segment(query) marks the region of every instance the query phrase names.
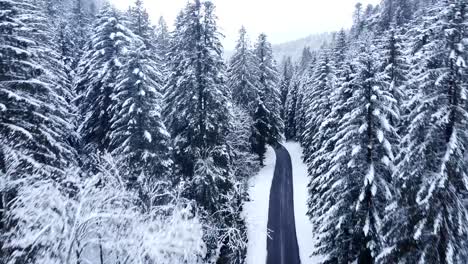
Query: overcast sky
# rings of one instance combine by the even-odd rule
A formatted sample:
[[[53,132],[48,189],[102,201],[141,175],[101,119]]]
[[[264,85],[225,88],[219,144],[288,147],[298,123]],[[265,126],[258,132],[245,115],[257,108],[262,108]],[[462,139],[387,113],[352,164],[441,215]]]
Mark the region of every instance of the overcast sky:
[[[246,28],[252,40],[255,39],[257,35],[263,32],[267,34],[271,42],[275,44],[281,43],[305,37],[313,33],[328,32],[350,27],[355,4],[360,1],[365,6],[368,4],[378,4],[381,0],[264,0],[214,0],[217,10],[221,32],[226,36],[224,43],[225,48],[229,50],[233,48],[238,35],[238,31],[243,24]],[[181,9],[185,6],[188,0],[144,0],[147,10],[155,24],[161,15],[166,19],[167,23],[172,27],[176,16]],[[126,9],[135,0],[111,0],[116,6],[122,9]]]

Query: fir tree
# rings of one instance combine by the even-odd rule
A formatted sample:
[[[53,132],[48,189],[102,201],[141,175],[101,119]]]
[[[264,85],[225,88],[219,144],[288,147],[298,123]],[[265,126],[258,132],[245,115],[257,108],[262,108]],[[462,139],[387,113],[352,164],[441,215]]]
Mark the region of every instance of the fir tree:
[[[270,145],[275,146],[282,140],[281,135],[283,124],[280,115],[281,102],[280,99],[280,92],[278,88],[278,74],[273,57],[271,44],[268,42],[265,34],[261,34],[255,46],[255,54],[259,63],[259,68],[258,72],[260,88],[259,100],[257,102],[254,118],[255,126],[255,133],[252,140],[254,152],[258,154],[262,158],[266,149],[265,143]]]
[[[400,116],[401,107],[405,101],[406,97],[405,95],[408,71],[409,67],[404,52],[404,47],[401,38],[402,36],[395,32],[396,30],[391,29],[387,37],[384,39],[380,49],[382,56],[381,62],[382,60],[381,67],[383,80],[388,90],[389,89],[396,101],[394,110],[396,116]],[[400,126],[400,120],[396,120],[392,117],[390,121],[393,126]]]
[[[300,141],[300,136],[303,130],[302,106],[303,92],[302,88],[305,83],[305,79],[307,78],[308,70],[311,69],[311,64],[314,60],[314,57],[310,50],[307,46],[303,51],[299,64],[294,71],[294,74],[290,82],[290,85],[286,101],[285,112],[285,136],[287,140],[291,139]]]
[[[160,17],[156,26],[154,34],[154,40],[156,44],[156,49],[159,55],[163,60],[165,63],[167,60],[167,55],[170,49],[170,36],[167,24],[163,17]]]
[[[280,83],[281,101],[281,111],[280,115],[282,119],[282,120],[286,120],[286,103],[287,97],[291,83],[291,80],[294,74],[294,69],[291,57],[286,57],[283,61],[281,65],[282,65],[282,70]]]
[[[130,175],[143,176],[145,181],[153,182],[169,178],[172,164],[170,146],[170,136],[166,129],[161,116],[162,96],[159,92],[161,84],[161,73],[157,64],[152,58],[142,41],[137,41],[129,55],[129,60],[117,77],[119,81],[115,87],[115,94],[112,98],[113,102],[112,107],[113,116],[110,134],[111,139],[109,148],[127,167]]]
[[[73,0],[72,2],[71,19],[68,23],[68,27],[70,31],[71,42],[72,46],[70,51],[71,55],[70,56],[72,60],[71,65],[71,69],[76,70],[77,67],[80,60],[83,55],[83,51],[90,36],[89,32],[90,30],[90,24],[92,23],[92,19],[89,14],[84,5],[84,0]]]
[[[132,40],[133,33],[123,25],[121,14],[109,5],[105,5],[99,14],[93,34],[87,50],[80,64],[78,75],[78,81],[76,87],[76,91],[80,97],[77,101],[84,119],[80,128],[80,132],[87,149],[90,150],[108,151],[110,142],[111,120],[114,118],[112,110],[113,103],[112,98],[115,94],[115,90],[117,83],[117,76],[122,72],[123,60]]]
[[[323,50],[314,70],[313,76],[308,83],[304,101],[307,106],[305,117],[307,121],[302,137],[304,148],[304,156],[307,157],[311,155],[319,146],[313,143],[321,124],[326,120],[326,116],[330,113],[332,105],[331,99],[335,90],[336,80],[335,71],[330,58],[330,54],[329,50]]]
[[[3,12],[1,18],[3,20],[0,38],[4,44],[2,46],[2,58],[0,62],[1,89],[0,104],[0,135],[12,149],[17,149],[21,154],[22,168],[28,171],[39,170],[46,173],[58,173],[66,167],[75,153],[66,140],[73,130],[70,124],[70,116],[67,101],[68,92],[60,76],[53,75],[59,71],[60,62],[54,59],[55,53],[49,46],[51,41],[48,37],[44,9],[39,9],[28,0],[16,1],[5,1],[1,2]],[[35,31],[30,26],[34,25]],[[0,156],[9,155],[6,153]]]
[[[128,14],[129,21],[127,23],[128,25],[128,29],[132,31],[135,35],[139,36],[142,41],[144,42],[145,46],[149,47],[154,44],[150,44],[152,31],[149,16],[143,5],[143,0],[136,0],[134,6],[130,7]]]
[[[395,138],[396,130],[388,123],[388,116],[392,115],[391,106],[394,102],[391,93],[385,90],[381,82],[372,52],[364,51],[360,55],[356,66],[358,70],[353,81],[354,85],[351,95],[344,103],[346,111],[332,140],[336,141],[332,152],[328,153],[329,159],[332,163],[328,170],[312,181],[311,186],[321,186],[321,197],[323,206],[320,212],[324,212],[317,221],[316,225],[321,227],[318,237],[319,241],[316,253],[323,254],[327,256],[323,263],[345,263],[349,262],[366,263],[371,263],[380,251],[381,244],[380,227],[385,207],[390,200],[392,191],[391,185],[392,163],[394,152],[391,139]],[[314,181],[322,182],[318,185]]]
[[[259,69],[257,59],[252,51],[247,38],[247,32],[243,26],[239,32],[240,36],[235,49],[235,52],[230,61],[228,72],[228,86],[231,92],[233,100],[235,103],[241,106],[251,114],[255,111],[256,105],[259,99],[260,91],[260,85],[258,75]]]
[[[300,76],[297,69],[290,82],[290,86],[288,89],[288,94],[286,99],[285,108],[285,119],[284,117],[285,125],[285,136],[286,140],[297,140],[296,125],[296,107],[298,99],[298,90],[300,82]]]
[[[465,1],[454,1],[449,6],[443,0],[431,7],[414,37],[416,41],[415,63],[411,70],[410,84],[416,86],[416,93],[410,101],[410,113],[407,118],[410,122],[402,144],[402,149],[398,159],[399,163],[395,174],[401,196],[390,209],[386,225],[386,237],[387,247],[381,254],[379,259],[380,263],[393,262],[445,263],[465,263],[468,259],[467,244],[467,210],[464,201],[466,197],[466,175],[467,171],[465,153],[468,142],[465,131],[467,130],[466,70],[464,44],[463,40],[466,36],[467,7]]]

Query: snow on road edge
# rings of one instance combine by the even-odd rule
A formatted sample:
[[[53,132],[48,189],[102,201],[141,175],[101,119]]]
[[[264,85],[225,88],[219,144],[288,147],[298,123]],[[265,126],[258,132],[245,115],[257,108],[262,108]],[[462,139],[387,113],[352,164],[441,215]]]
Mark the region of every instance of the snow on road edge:
[[[250,201],[245,204],[244,211],[246,222],[248,235],[248,244],[246,260],[246,264],[260,264],[266,262],[267,252],[267,234],[268,216],[270,191],[273,178],[276,160],[275,151],[270,147],[269,147],[266,154],[265,165],[256,176],[251,179],[249,183],[249,191]]]
[[[283,144],[290,154],[292,162],[293,174],[294,202],[294,206],[297,237],[301,260],[301,264],[315,264],[319,262],[321,257],[311,256],[315,242],[313,235],[313,228],[311,222],[306,214],[308,210],[307,206],[308,192],[308,187],[309,179],[306,165],[302,162],[302,148],[299,143],[293,142],[288,142]]]

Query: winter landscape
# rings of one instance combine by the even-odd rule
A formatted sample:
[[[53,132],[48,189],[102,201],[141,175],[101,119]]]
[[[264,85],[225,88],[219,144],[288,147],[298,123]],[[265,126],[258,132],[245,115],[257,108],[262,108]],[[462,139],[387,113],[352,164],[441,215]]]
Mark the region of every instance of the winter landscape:
[[[468,0],[367,0],[291,1],[137,0],[0,0],[0,264],[373,264],[399,263],[468,264],[468,73],[466,64],[468,39]]]

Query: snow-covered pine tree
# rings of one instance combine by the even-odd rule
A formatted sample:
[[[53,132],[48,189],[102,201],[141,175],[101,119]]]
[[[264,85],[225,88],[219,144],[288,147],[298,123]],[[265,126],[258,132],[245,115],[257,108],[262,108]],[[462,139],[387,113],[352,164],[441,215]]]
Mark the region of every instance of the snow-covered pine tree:
[[[330,182],[335,180],[332,173],[323,176],[336,165],[335,160],[329,154],[334,153],[336,144],[339,139],[336,135],[344,116],[348,110],[346,103],[352,95],[356,84],[354,80],[355,78],[354,66],[348,58],[342,65],[340,72],[341,77],[338,82],[337,88],[332,98],[333,104],[331,113],[326,117],[326,121],[320,125],[318,136],[312,144],[320,143],[320,147],[307,158],[308,171],[311,178],[309,186],[309,194],[310,196],[308,204],[309,209],[308,214],[313,223],[318,227],[320,226],[321,216],[326,212],[327,208],[326,203],[332,199],[334,189],[330,187]]]
[[[300,76],[298,73],[298,69],[295,69],[295,72],[290,82],[290,86],[288,89],[288,93],[285,104],[285,115],[284,119],[285,125],[284,131],[286,140],[296,140],[297,135],[296,130],[296,107],[298,99],[298,90],[300,82]]]
[[[234,174],[240,183],[247,184],[249,178],[259,169],[259,165],[255,155],[251,153],[251,149],[250,142],[252,134],[253,119],[243,107],[234,104],[231,108],[231,120],[232,128],[229,134],[228,142],[232,150],[232,166]]]
[[[468,128],[466,87],[467,79],[465,41],[466,37],[467,9],[466,2],[456,0],[448,4],[444,1],[434,2],[420,23],[413,32],[416,50],[409,83],[417,88],[417,92],[410,101],[410,113],[407,118],[411,122],[403,139],[401,152],[398,158],[399,163],[395,174],[401,196],[391,209],[386,224],[388,228],[385,233],[387,246],[380,255],[379,263],[397,262],[416,263],[464,263],[468,262],[467,241],[468,214],[466,206],[467,182],[466,150],[468,143],[466,132]]]
[[[399,27],[411,20],[412,14],[411,1],[405,0],[383,0],[381,4],[380,19],[380,28],[385,31],[390,29],[392,25]]]
[[[231,92],[233,100],[236,104],[242,107],[252,115],[256,109],[260,94],[260,86],[258,73],[259,71],[257,58],[251,49],[246,30],[243,26],[239,32],[240,35],[236,45],[234,55],[231,57],[228,70],[228,86]]]
[[[402,36],[398,33],[396,29],[390,29],[386,37],[380,42],[379,49],[381,65],[380,66],[384,83],[392,94],[394,99],[396,100],[393,111],[395,112],[395,116],[400,116],[401,108],[406,98],[405,93],[409,66],[407,62],[405,51],[402,41]],[[400,120],[396,120],[391,117],[389,121],[393,127],[400,127]]]
[[[142,41],[135,41],[128,55],[128,60],[122,70],[117,77],[118,82],[115,87],[115,94],[112,98],[112,110],[114,114],[111,121],[110,139],[111,138],[109,149],[119,161],[123,162],[129,174],[135,177],[142,177],[143,181],[154,182],[166,179],[171,175],[172,162],[171,157],[170,136],[166,129],[161,117],[162,96],[159,92],[162,85],[159,65],[152,58],[151,51],[146,48]]]
[[[281,110],[280,115],[282,119],[282,120],[286,120],[286,102],[289,91],[289,89],[291,85],[291,81],[293,77],[294,73],[294,67],[292,62],[292,58],[290,56],[283,58],[281,65],[282,69],[280,82],[281,104]]]
[[[282,141],[281,133],[283,129],[283,122],[280,117],[281,101],[279,87],[279,77],[273,56],[271,44],[267,41],[267,37],[265,34],[261,34],[258,38],[254,51],[259,64],[258,73],[260,87],[259,92],[259,96],[254,114],[255,132],[252,141],[254,152],[256,153],[262,158],[265,152],[266,148],[265,144],[275,146]]]
[[[330,96],[331,104],[331,110],[324,118],[323,122],[319,124],[316,135],[312,139],[311,145],[316,146],[316,150],[310,153],[306,158],[307,160],[308,170],[311,180],[309,187],[309,207],[308,214],[313,222],[319,224],[320,216],[325,212],[321,210],[330,197],[328,181],[333,180],[332,177],[322,178],[322,175],[329,171],[334,164],[334,160],[330,158],[330,153],[333,153],[336,143],[339,138],[334,137],[338,131],[339,126],[347,110],[345,104],[352,94],[354,86],[353,82],[354,78],[353,65],[347,57],[350,56],[348,48],[346,44],[346,36],[344,32],[340,30],[334,44],[332,58],[336,73],[336,87]]]
[[[303,91],[302,87],[306,74],[310,68],[310,65],[314,59],[313,55],[310,50],[310,48],[306,47],[304,49],[299,63],[294,71],[294,74],[290,82],[290,85],[286,101],[286,106],[285,121],[285,136],[287,140],[293,139],[294,140],[300,140],[300,135],[303,127],[302,122],[304,118],[300,118],[302,115],[302,107]]]
[[[346,57],[348,49],[348,41],[346,33],[344,29],[341,29],[337,34],[334,42],[333,49],[332,59],[335,71],[337,72],[335,74],[337,78],[343,77],[341,75],[341,74],[344,68],[345,63],[347,58]]]
[[[336,81],[335,70],[332,62],[329,48],[326,48],[322,50],[314,70],[312,77],[308,80],[306,88],[305,95],[303,102],[306,106],[305,121],[306,119],[305,130],[302,136],[302,141],[304,148],[304,156],[306,160],[315,151],[320,147],[320,142],[315,143],[318,130],[323,122],[326,121],[327,115],[331,112],[332,104],[332,97],[336,87]]]
[[[93,19],[87,10],[84,5],[84,0],[72,0],[71,16],[71,20],[68,21],[68,28],[69,28],[72,45],[72,50],[70,51],[72,60],[71,65],[71,69],[75,71],[77,68],[80,60],[83,55],[83,51],[90,37],[90,24],[92,24]]]
[[[305,47],[302,52],[302,54],[299,63],[298,70],[299,74],[303,73],[305,71],[309,68],[310,64],[314,59],[314,57],[315,57],[310,48],[311,47]]]
[[[156,49],[159,55],[163,60],[165,63],[167,60],[167,53],[169,52],[170,48],[170,35],[168,27],[166,22],[163,17],[160,17],[157,24],[155,28],[154,37],[154,38]]]
[[[54,50],[44,7],[44,2],[39,1],[19,0],[12,1],[4,0],[0,2],[0,55],[0,139],[2,146],[0,150],[0,186],[0,194],[2,201],[0,205],[0,230],[2,234],[14,227],[12,221],[5,221],[5,215],[9,214],[8,204],[17,196],[17,190],[20,184],[14,182],[20,178],[24,180],[34,172],[42,177],[59,181],[63,180],[65,167],[75,163],[75,151],[70,145],[68,140],[74,129],[71,125],[70,109],[67,104],[69,98],[69,91],[63,79],[63,66],[58,60]],[[5,249],[0,254],[0,263],[4,253],[8,256],[10,252]],[[1,236],[0,244],[3,248],[5,236]]]
[[[106,4],[99,13],[91,39],[88,44],[87,50],[80,63],[78,75],[78,80],[75,87],[78,97],[77,101],[84,119],[79,130],[82,136],[85,146],[88,151],[108,151],[111,138],[111,121],[114,117],[112,111],[112,107],[113,103],[112,98],[115,94],[115,90],[117,83],[117,76],[122,73],[123,60],[132,40],[133,33],[129,29],[124,26],[122,15],[115,9],[108,4]]]
[[[148,16],[141,1],[137,0],[135,6],[130,8],[128,26],[134,33],[131,46],[125,60],[125,65],[116,77],[117,83],[113,90],[115,94],[112,98],[112,105],[111,109],[113,113],[110,134],[111,139],[109,149],[125,166],[129,175],[154,184],[158,180],[167,180],[171,173],[171,155],[170,136],[166,129],[161,117],[163,98],[159,91],[162,90],[163,83],[162,68],[150,40],[152,29],[150,25]]]
[[[373,51],[365,50],[358,56],[359,60],[356,64],[357,72],[353,80],[353,86],[352,93],[344,104],[346,111],[339,125],[338,132],[333,136],[336,143],[333,151],[328,154],[332,163],[328,170],[314,180],[321,181],[326,187],[322,191],[327,192],[321,197],[327,199],[320,210],[324,212],[316,222],[319,227],[317,254],[327,256],[322,263],[371,263],[380,251],[381,241],[380,226],[384,213],[385,207],[391,198],[392,189],[390,184],[392,171],[393,149],[391,139],[395,137],[397,131],[388,123],[388,116],[393,114],[391,105],[396,102],[381,83],[376,64]]]
[[[149,17],[149,15],[143,5],[143,0],[136,0],[133,6],[130,7],[128,13],[128,21],[126,22],[127,26],[135,35],[139,36],[141,41],[143,41],[144,45],[147,47],[155,45],[151,42],[152,28],[151,23]]]
[[[218,253],[222,253],[221,259],[229,256],[229,249],[226,250],[228,237],[222,233],[229,227],[232,220],[230,206],[234,202],[229,200],[229,194],[234,191],[235,182],[232,176],[231,150],[226,139],[230,130],[229,91],[225,83],[225,67],[222,56],[221,36],[218,31],[213,3],[208,1],[193,0],[188,2],[185,8],[177,18],[176,26],[172,41],[173,45],[170,54],[170,68],[171,74],[166,89],[164,115],[167,121],[167,125],[174,141],[174,158],[176,174],[181,176],[179,181],[185,181],[187,186],[184,196],[195,201],[209,214],[205,219],[208,225],[216,227],[214,232],[208,232],[204,239],[208,245],[208,258],[215,258]],[[227,262],[237,263],[235,259]]]
[[[2,20],[0,38],[3,44],[0,48],[2,56],[0,63],[0,80],[1,84],[0,95],[0,137],[4,138],[11,149],[16,149],[20,155],[21,164],[18,173],[24,168],[28,171],[39,170],[44,173],[59,173],[73,160],[74,152],[67,140],[73,129],[70,125],[70,117],[66,102],[67,96],[67,91],[62,82],[61,76],[53,75],[60,72],[54,66],[60,67],[60,63],[55,60],[54,53],[50,46],[50,40],[47,34],[47,25],[43,8],[39,10],[33,2],[28,0],[14,1],[5,0],[0,2],[2,12],[0,18]],[[10,154],[5,153],[1,157]]]
[[[223,175],[227,175],[229,168],[229,153],[224,152],[227,148],[225,138],[229,130],[228,91],[224,81],[224,66],[221,55],[220,34],[217,30],[212,3],[195,0],[188,4],[179,18],[173,37],[174,45],[171,50],[171,77],[167,86],[164,114],[167,120],[167,124],[172,136],[175,140],[175,162],[180,175],[189,179],[194,175],[194,163],[201,152],[205,152],[209,149],[214,150],[211,154]],[[216,205],[208,201],[199,201],[209,208]],[[197,54],[197,56],[190,56],[190,54]],[[201,190],[206,187],[199,186]]]

